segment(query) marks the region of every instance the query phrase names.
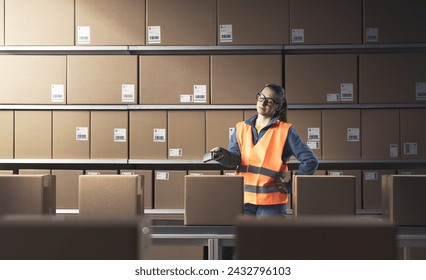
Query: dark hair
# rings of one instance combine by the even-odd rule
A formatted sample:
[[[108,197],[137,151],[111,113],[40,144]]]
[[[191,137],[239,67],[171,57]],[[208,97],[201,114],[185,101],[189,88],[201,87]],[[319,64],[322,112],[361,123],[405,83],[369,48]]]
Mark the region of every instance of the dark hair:
[[[283,87],[277,84],[269,84],[265,85],[265,88],[268,88],[273,91],[278,98],[277,102],[279,102],[280,106],[278,110],[275,112],[274,117],[278,116],[279,120],[284,121],[282,122],[287,122],[287,103],[285,95],[285,91]]]

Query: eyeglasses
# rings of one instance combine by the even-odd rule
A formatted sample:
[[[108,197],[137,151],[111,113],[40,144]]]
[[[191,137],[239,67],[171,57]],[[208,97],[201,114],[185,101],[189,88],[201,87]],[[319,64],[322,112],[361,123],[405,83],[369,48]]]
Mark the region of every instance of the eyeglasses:
[[[266,104],[269,106],[271,106],[275,104],[280,104],[273,99],[268,97],[267,97],[263,94],[259,92],[256,95],[256,100],[262,103],[264,103],[266,99]]]

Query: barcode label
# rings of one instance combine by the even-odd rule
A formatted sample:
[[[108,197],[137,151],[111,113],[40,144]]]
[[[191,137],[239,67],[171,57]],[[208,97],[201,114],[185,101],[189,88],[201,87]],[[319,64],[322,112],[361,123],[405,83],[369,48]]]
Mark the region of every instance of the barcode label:
[[[122,102],[134,102],[135,100],[135,85],[133,84],[122,84]]]
[[[65,89],[64,84],[52,84],[51,87],[51,102],[64,102],[65,100]]]
[[[330,93],[328,94],[327,95],[327,102],[336,102],[340,101],[340,94],[338,93]]]
[[[232,24],[222,24],[224,25],[220,25],[219,30],[220,37],[219,39],[220,43],[228,43],[233,41]]]
[[[306,143],[309,148],[313,150],[317,150],[320,149],[320,142],[318,141],[307,141]]]
[[[347,141],[350,142],[359,142],[360,140],[360,129],[358,128],[347,128]]]
[[[378,42],[378,32],[379,32],[378,28],[366,28],[366,42]]]
[[[159,26],[148,26],[148,44],[157,44],[161,43],[161,27]]]
[[[135,175],[135,173],[133,172],[127,171],[123,171],[122,170],[121,175]]]
[[[76,140],[79,141],[87,141],[89,138],[89,128],[87,127],[76,127]]]
[[[292,29],[292,43],[303,43],[304,41],[304,29]]]
[[[180,102],[183,103],[192,103],[193,101],[193,95],[189,94],[185,94],[187,95],[180,95]]]
[[[85,174],[90,175],[100,175],[100,172],[98,171],[87,171],[87,173]]]
[[[77,43],[80,44],[90,44],[90,26],[78,26],[77,29]]]
[[[418,154],[417,147],[417,143],[404,143],[404,155],[416,155]]]
[[[194,85],[193,90],[194,98],[194,102],[203,103],[205,103],[207,100],[207,86],[205,85]]]
[[[378,180],[378,172],[365,172],[364,175],[364,179],[367,181],[371,181],[375,180],[374,181]]]
[[[159,180],[169,180],[169,172],[156,172],[156,179]]]
[[[235,127],[230,127],[229,130],[229,140],[230,140],[232,136],[235,131]]]
[[[169,156],[172,157],[181,157],[182,155],[182,149],[180,148],[171,148],[173,149],[169,149]]]
[[[391,144],[389,145],[390,149],[390,156],[391,158],[398,157],[398,145],[396,144]]]
[[[426,83],[416,83],[416,99],[417,101],[422,100],[426,100]]]
[[[166,140],[166,129],[158,128],[154,128],[153,131],[153,142],[165,142]]]
[[[126,131],[128,130],[121,128],[114,128],[114,142],[126,142],[126,138],[127,134]]]
[[[308,141],[319,141],[320,139],[320,128],[309,128],[307,129],[308,133]]]
[[[340,96],[341,101],[353,101],[353,83],[341,83],[340,87],[341,89],[341,98]]]
[[[330,171],[329,174],[331,176],[342,176],[343,174],[343,172],[339,171]]]

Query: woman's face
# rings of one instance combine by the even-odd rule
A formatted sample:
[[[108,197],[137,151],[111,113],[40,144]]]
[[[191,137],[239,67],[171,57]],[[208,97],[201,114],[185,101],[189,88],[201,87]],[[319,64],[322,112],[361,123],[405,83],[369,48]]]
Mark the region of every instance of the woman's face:
[[[280,105],[278,101],[277,102],[277,97],[275,93],[269,88],[265,87],[261,92],[257,94],[257,100],[256,107],[258,114],[263,116],[266,117],[272,117],[277,110],[279,109]]]

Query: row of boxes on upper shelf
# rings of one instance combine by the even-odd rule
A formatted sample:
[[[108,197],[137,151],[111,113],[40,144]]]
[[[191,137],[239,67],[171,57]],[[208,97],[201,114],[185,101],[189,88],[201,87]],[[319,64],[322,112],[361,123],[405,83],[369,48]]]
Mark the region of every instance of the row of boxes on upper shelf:
[[[0,126],[2,133],[0,137],[0,159],[95,159],[164,160],[168,159],[183,160],[202,160],[203,153],[217,146],[228,147],[230,137],[235,129],[235,124],[256,114],[255,110],[174,110],[86,111],[26,111],[0,111]],[[288,120],[319,159],[412,159],[426,159],[426,134],[421,132],[417,124],[426,117],[426,108],[418,109],[338,109],[316,110],[292,110],[288,112]]]
[[[7,45],[216,45],[239,44],[345,44],[368,43],[413,43],[426,42],[426,3],[421,0],[411,0],[407,2],[402,0],[265,0],[83,0],[41,0],[37,1],[25,0],[0,0],[1,29],[0,43]]]
[[[389,53],[385,54],[328,54],[294,55],[265,54],[261,55],[73,55],[66,56],[56,55],[8,55],[0,56],[0,104],[160,104],[192,104],[197,105],[214,104],[255,104],[255,94],[268,83],[282,84],[284,79],[288,104],[318,104],[421,103],[426,101],[426,72],[422,70],[426,62],[426,53]]]

